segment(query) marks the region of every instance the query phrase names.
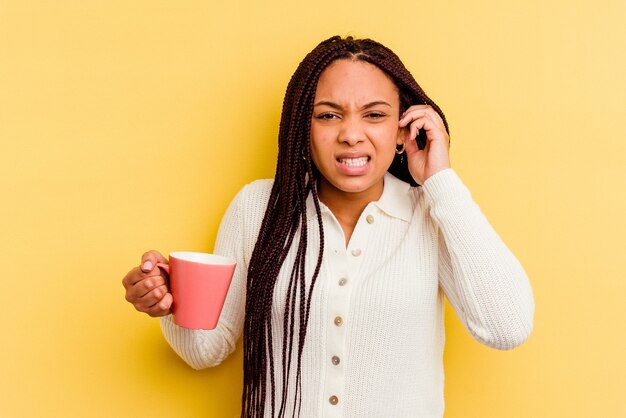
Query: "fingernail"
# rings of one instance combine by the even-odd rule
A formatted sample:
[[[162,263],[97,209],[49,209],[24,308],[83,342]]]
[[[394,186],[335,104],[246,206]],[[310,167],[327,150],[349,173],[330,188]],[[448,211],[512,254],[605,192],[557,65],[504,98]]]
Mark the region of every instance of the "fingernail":
[[[153,265],[151,261],[145,261],[142,266],[142,270],[147,271],[151,271],[153,269]]]

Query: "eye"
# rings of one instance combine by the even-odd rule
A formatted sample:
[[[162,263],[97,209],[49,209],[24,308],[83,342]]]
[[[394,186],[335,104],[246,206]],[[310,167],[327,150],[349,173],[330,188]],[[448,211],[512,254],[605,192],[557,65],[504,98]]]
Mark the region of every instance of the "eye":
[[[379,119],[383,118],[387,116],[385,113],[379,112],[371,112],[366,115],[368,118],[375,119]]]
[[[322,113],[318,115],[317,114],[316,118],[322,120],[330,120],[337,119],[338,117],[338,116],[332,113]]]

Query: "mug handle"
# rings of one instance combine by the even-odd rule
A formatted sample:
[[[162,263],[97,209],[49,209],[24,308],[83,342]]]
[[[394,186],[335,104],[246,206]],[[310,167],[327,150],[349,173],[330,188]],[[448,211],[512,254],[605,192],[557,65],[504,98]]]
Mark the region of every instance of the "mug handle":
[[[169,275],[170,273],[170,268],[169,264],[161,263],[157,263],[156,266],[162,269]]]

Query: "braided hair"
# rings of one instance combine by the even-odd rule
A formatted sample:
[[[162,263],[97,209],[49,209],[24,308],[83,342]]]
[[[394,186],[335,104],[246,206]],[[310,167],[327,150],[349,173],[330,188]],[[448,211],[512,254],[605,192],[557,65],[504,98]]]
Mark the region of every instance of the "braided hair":
[[[297,349],[293,416],[299,416],[301,401],[301,359],[304,346],[313,290],[321,267],[324,250],[324,231],[316,181],[318,173],[312,160],[309,140],[314,98],[320,75],[329,64],[338,59],[360,60],[375,65],[392,79],[399,91],[401,113],[414,104],[428,104],[440,115],[448,131],[448,124],[442,111],[423,91],[395,53],[381,44],[369,39],[357,39],[335,36],[322,42],[307,55],[299,65],[289,82],[284,99],[279,131],[279,151],[275,177],[268,204],[248,268],[244,331],[244,385],[242,397],[242,418],[262,418],[266,407],[268,383],[270,388],[271,416],[285,417],[293,349]],[[277,277],[293,244],[296,252],[293,266],[283,266],[290,270],[283,322],[282,361],[282,382],[280,405],[276,405],[276,389],[272,334],[271,308]],[[308,289],[305,282],[305,260],[307,252],[307,224],[306,201],[308,194],[312,194],[320,237],[319,254]],[[406,159],[395,157],[388,171],[407,183],[417,186],[409,172]],[[296,320],[296,300],[300,309]],[[298,242],[294,244],[297,231],[300,231]],[[420,132],[423,147],[424,133]]]

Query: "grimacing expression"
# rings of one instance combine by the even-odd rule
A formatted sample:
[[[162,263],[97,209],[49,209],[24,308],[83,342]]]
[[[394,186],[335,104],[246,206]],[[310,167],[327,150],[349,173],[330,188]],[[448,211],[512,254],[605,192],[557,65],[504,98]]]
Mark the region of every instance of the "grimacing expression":
[[[403,143],[403,130],[398,127],[400,102],[398,90],[391,78],[376,66],[363,61],[340,59],[330,64],[320,75],[314,100],[311,128],[311,156],[321,175],[320,182],[320,194],[339,193],[356,193],[373,200],[378,200],[383,189],[383,177],[394,159],[396,146]]]

